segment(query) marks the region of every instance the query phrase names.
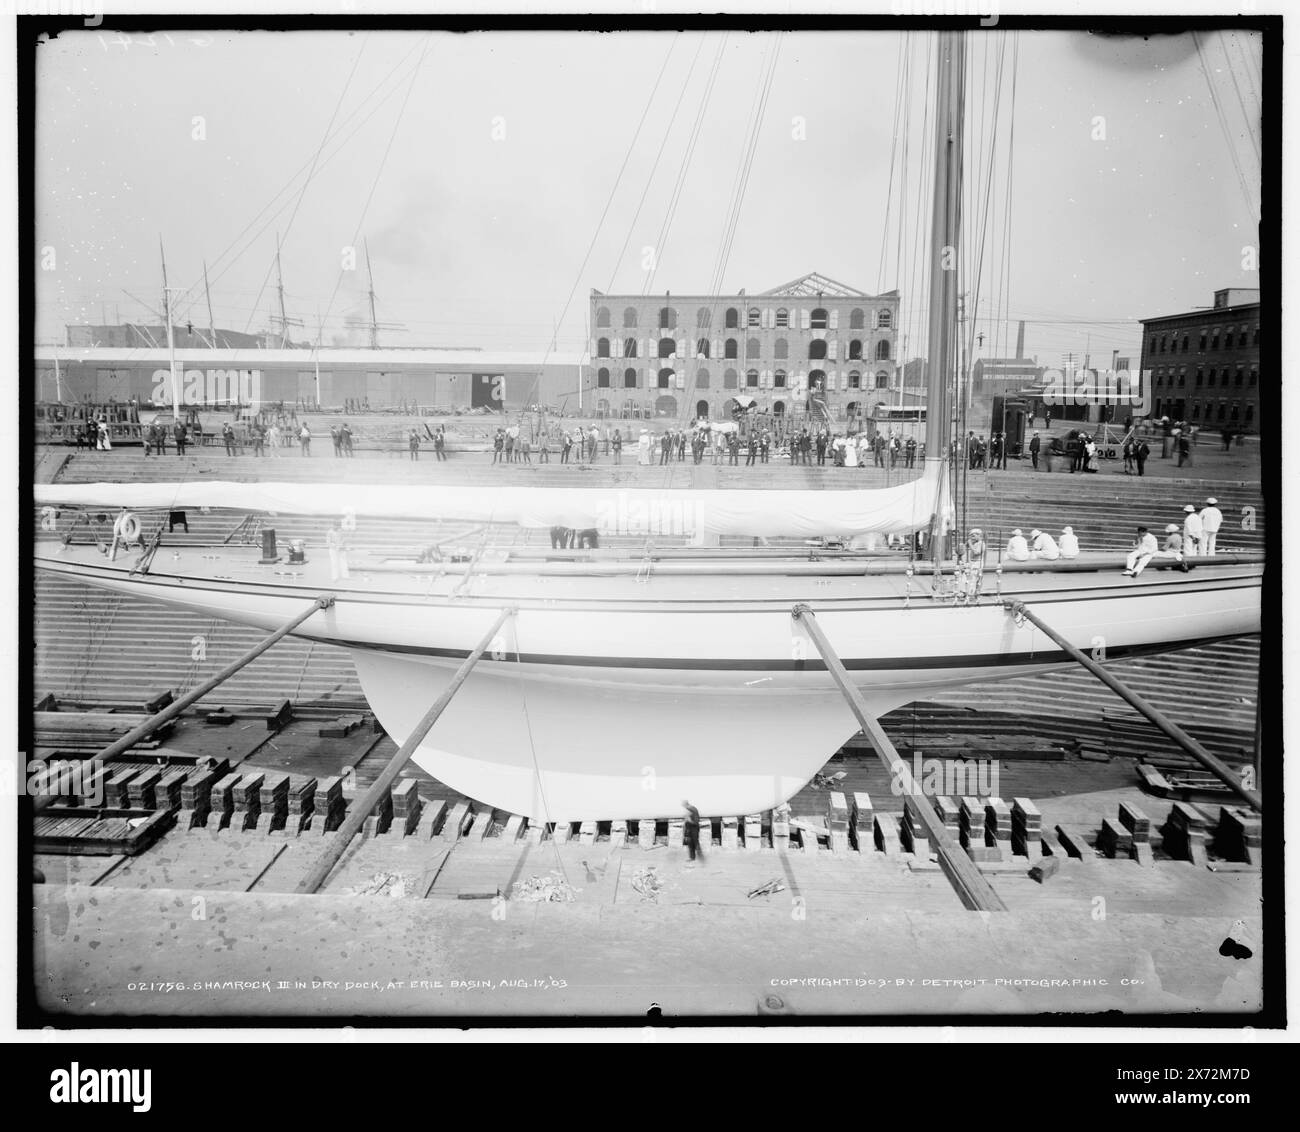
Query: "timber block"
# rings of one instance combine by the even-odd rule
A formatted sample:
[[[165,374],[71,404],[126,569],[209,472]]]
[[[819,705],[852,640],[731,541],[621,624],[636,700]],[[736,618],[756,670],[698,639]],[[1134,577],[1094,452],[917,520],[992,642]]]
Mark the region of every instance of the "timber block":
[[[1102,822],[1101,831],[1098,838],[1098,846],[1108,858],[1127,857],[1132,855],[1133,840],[1132,835],[1117,822],[1105,817]]]
[[[389,832],[398,836],[407,836],[414,832],[418,826],[422,809],[422,805],[418,790],[418,782],[413,779],[403,779],[392,790],[393,817]]]
[[[806,828],[813,823],[809,818],[798,818],[797,820],[807,824],[802,824],[797,827],[799,835],[801,849],[805,854],[816,855],[821,851],[820,840],[818,833],[815,828]]]
[[[1220,808],[1219,824],[1214,845],[1225,856],[1232,860],[1254,864],[1261,864],[1262,836],[1262,824],[1259,817],[1244,807],[1225,807]]]
[[[876,814],[875,819],[876,834],[875,843],[887,857],[900,857],[902,849],[899,833],[898,819],[893,814]]]
[[[1180,801],[1173,804],[1163,830],[1163,848],[1172,857],[1189,861],[1202,867],[1209,862],[1206,850],[1209,821],[1207,816],[1193,805]]]
[[[491,807],[484,806],[474,812],[474,823],[471,829],[477,840],[484,840],[489,837],[494,826],[495,818],[495,810]]]
[[[174,695],[172,689],[167,689],[151,698],[144,701],[141,705],[141,710],[147,715],[155,714],[171,704],[174,700]]]
[[[957,803],[949,796],[938,796],[933,799],[934,809],[949,834],[955,842],[959,842],[961,835],[961,810]]]
[[[226,726],[233,724],[237,716],[227,711],[224,707],[220,707],[204,715],[204,722],[209,725]]]
[[[418,839],[427,840],[434,836],[442,828],[447,816],[447,805],[445,800],[432,801],[426,806],[422,806],[415,834]]]
[[[313,815],[310,827],[314,834],[321,835],[334,831],[341,823],[346,812],[346,801],[343,795],[343,776],[334,775],[318,781],[313,800]]]
[[[976,863],[992,863],[1002,861],[1004,858],[1001,850],[995,845],[987,845],[982,846],[972,845],[967,847],[966,851],[971,860]]]
[[[1120,802],[1118,812],[1118,821],[1130,834],[1134,843],[1149,841],[1151,824],[1148,816],[1137,806],[1127,802]]]
[[[668,848],[682,848],[684,841],[684,819],[673,819],[668,822],[667,842]]]
[[[752,814],[746,816],[744,820],[744,847],[747,852],[755,852],[763,848],[763,820],[761,814]]]
[[[180,768],[173,768],[162,776],[158,781],[155,788],[155,798],[159,809],[166,809],[175,810],[180,808],[182,791],[187,775],[187,771]]]
[[[961,799],[961,845],[968,849],[973,846],[980,847],[985,845],[985,808],[979,799],[967,796]]]
[[[343,715],[332,721],[319,726],[317,731],[318,737],[329,738],[344,738],[362,726],[363,718],[359,715]]]
[[[580,845],[591,846],[595,844],[598,832],[598,826],[596,822],[592,821],[584,821],[580,827],[578,840]]]
[[[106,806],[113,808],[127,809],[131,807],[129,792],[129,781],[140,772],[140,768],[136,766],[128,766],[112,772],[106,784]]]
[[[129,781],[127,788],[131,808],[152,810],[156,808],[156,784],[162,779],[162,768],[155,766],[142,770]]]
[[[266,712],[265,717],[266,729],[272,731],[277,731],[293,721],[294,715],[291,700],[285,699],[280,701],[277,705]]]
[[[638,843],[643,850],[652,849],[655,843],[656,829],[656,822],[651,819],[642,818],[638,822]]]
[[[521,815],[514,814],[508,818],[502,836],[504,840],[510,843],[516,842],[523,836],[527,820]]]
[[[1060,867],[1060,857],[1054,856],[1040,860],[1030,868],[1029,873],[1030,878],[1041,884],[1058,872]]]
[[[1135,841],[1132,846],[1131,854],[1133,859],[1140,865],[1149,866],[1154,863],[1154,857],[1151,845],[1146,841]]]
[[[99,764],[83,782],[82,789],[79,799],[82,805],[96,807],[106,803],[107,791],[107,785],[110,775],[108,768]],[[177,804],[179,807],[179,791]]]
[[[59,709],[57,697],[52,693],[48,693],[37,701],[34,707],[34,711],[39,713],[46,712],[57,712]]]
[[[872,804],[868,792],[855,792],[851,795],[850,804],[850,818],[855,832],[860,835],[857,839],[861,850],[863,841],[870,842],[874,839],[874,817]]]
[[[772,811],[770,821],[772,847],[779,852],[788,852],[790,839],[790,827],[788,811]]]
[[[739,818],[735,816],[721,818],[721,848],[725,850],[736,850],[739,846]]]
[[[558,821],[553,824],[551,832],[552,840],[557,844],[564,844],[569,841],[572,833],[572,823],[565,821]]]
[[[469,804],[463,800],[453,805],[441,829],[441,836],[453,840],[459,840],[471,818]]]
[[[624,818],[611,821],[610,836],[610,848],[622,848],[627,842],[627,822]],[[520,819],[516,815],[509,820],[513,822]],[[507,835],[509,835],[510,827],[508,822],[507,827]]]
[[[828,794],[827,801],[827,829],[832,833],[841,832],[846,835],[849,827],[849,811],[846,796],[841,792],[833,791]]]
[[[1086,861],[1095,859],[1096,853],[1093,847],[1087,843],[1081,830],[1076,827],[1057,824],[1056,833],[1062,847],[1068,855]]]
[[[1001,798],[991,797],[985,801],[985,841],[986,845],[998,848],[1006,859],[1012,856],[1012,827],[1011,808]]]
[[[1035,859],[1041,856],[1042,822],[1041,813],[1033,802],[1027,798],[1018,797],[1013,800],[1011,819],[1012,823],[1012,848],[1015,853]]]
[[[1041,856],[1062,858],[1068,855],[1053,832],[1043,831],[1040,836],[1039,843],[1041,847]]]

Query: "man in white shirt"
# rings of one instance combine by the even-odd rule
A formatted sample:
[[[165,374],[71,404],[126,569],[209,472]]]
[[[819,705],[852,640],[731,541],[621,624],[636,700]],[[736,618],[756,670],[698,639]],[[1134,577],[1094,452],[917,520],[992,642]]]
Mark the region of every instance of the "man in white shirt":
[[[1127,557],[1127,567],[1124,572],[1125,576],[1135,577],[1139,575],[1153,556],[1159,552],[1159,546],[1155,536],[1150,533],[1147,527],[1140,525],[1137,529],[1138,537],[1137,544]]]
[[[1185,553],[1189,555],[1197,555],[1202,553],[1201,546],[1203,531],[1201,520],[1194,505],[1189,504],[1184,507],[1185,517],[1183,529]]]
[[[1036,558],[1041,558],[1045,560],[1057,560],[1060,556],[1059,547],[1051,535],[1036,529],[1031,532],[1031,555]]]
[[[1078,540],[1070,526],[1065,526],[1062,531],[1059,541],[1059,549],[1062,558],[1069,559],[1076,558],[1079,552]]]
[[[1030,556],[1028,544],[1021,529],[1017,528],[1013,530],[1007,545],[1006,552],[1008,558],[1013,561],[1028,561]]]
[[[1223,516],[1217,505],[1217,498],[1209,497],[1206,501],[1206,505],[1199,514],[1203,532],[1203,553],[1213,557],[1216,553],[1216,547],[1217,533],[1222,524]]]

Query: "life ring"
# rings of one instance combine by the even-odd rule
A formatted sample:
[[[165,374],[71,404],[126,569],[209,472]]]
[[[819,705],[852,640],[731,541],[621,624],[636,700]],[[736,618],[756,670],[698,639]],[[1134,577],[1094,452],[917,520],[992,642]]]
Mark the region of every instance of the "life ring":
[[[122,542],[129,544],[139,540],[141,532],[141,525],[137,516],[131,513],[125,513],[117,518],[114,524],[114,533]]]

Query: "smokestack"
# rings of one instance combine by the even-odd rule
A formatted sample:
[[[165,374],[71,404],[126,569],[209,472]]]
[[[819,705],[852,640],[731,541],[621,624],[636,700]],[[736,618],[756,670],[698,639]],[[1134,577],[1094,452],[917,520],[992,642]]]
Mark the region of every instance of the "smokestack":
[[[1023,359],[1024,355],[1024,345],[1025,323],[1022,319],[1018,324],[1018,329],[1016,351],[1015,355],[1016,359]]]

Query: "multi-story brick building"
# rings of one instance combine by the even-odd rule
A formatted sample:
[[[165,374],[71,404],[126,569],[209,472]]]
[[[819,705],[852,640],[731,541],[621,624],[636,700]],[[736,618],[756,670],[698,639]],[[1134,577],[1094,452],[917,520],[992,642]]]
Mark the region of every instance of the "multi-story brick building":
[[[1257,289],[1227,288],[1215,292],[1213,307],[1143,320],[1141,370],[1151,374],[1152,413],[1210,429],[1231,428],[1254,432],[1259,426],[1260,293]]]
[[[898,382],[897,336],[899,323],[899,292],[871,295],[813,273],[767,292],[729,295],[608,295],[592,290],[590,302],[590,362],[596,405],[615,415],[634,412],[681,418],[727,419],[737,406],[754,405],[776,417],[808,412],[836,423],[868,412],[877,401],[888,401]]]

